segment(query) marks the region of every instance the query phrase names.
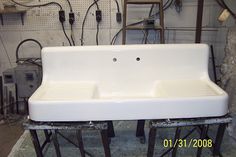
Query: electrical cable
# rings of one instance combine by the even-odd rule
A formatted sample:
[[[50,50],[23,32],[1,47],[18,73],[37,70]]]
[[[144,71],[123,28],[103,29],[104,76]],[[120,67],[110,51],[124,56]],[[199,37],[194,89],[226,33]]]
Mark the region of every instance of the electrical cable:
[[[120,9],[119,4],[117,0],[114,0],[116,4],[117,8],[117,12],[120,13]]]
[[[16,49],[16,63],[18,63],[23,60],[19,59],[19,49],[22,45],[23,44],[26,42],[32,41],[33,42],[37,43],[39,46],[41,50],[43,48],[40,42],[34,39],[26,39],[22,41],[18,44],[18,45]]]
[[[88,8],[86,11],[82,24],[81,39],[80,37],[81,42],[81,46],[85,45],[84,44],[84,28],[87,17],[89,10],[100,0],[95,0]]]
[[[142,43],[147,44],[147,42],[149,34],[149,30],[146,29],[143,37]],[[150,18],[154,7],[154,4],[152,4],[152,5],[149,12],[148,18]]]
[[[73,46],[75,46],[75,42],[73,36],[73,25],[71,25],[71,39]]]
[[[70,0],[66,0],[70,8],[69,19],[71,34],[70,35],[71,41],[73,46],[75,46],[75,42],[73,36],[73,26],[75,19],[74,18],[74,14],[72,6]]]
[[[73,12],[72,6],[70,0],[65,0],[67,1],[70,8],[70,12]]]
[[[55,2],[51,2],[42,4],[34,5],[27,5],[19,3],[14,0],[10,0],[17,5],[30,8],[38,7],[42,7],[51,5],[55,5],[59,6],[61,12],[62,10],[63,12],[63,9],[61,5],[59,3]],[[69,38],[68,37],[68,36],[65,31],[64,25],[62,21],[60,21],[62,25],[63,32],[68,41],[71,47],[71,42]],[[68,2],[70,5],[71,6],[70,2],[69,1],[69,0],[68,1]],[[72,6],[71,9],[72,11]]]
[[[96,30],[97,28],[96,35],[96,45],[99,45],[98,34],[99,36],[99,22],[97,20],[97,25]],[[97,0],[94,0],[95,4],[96,4],[97,10],[101,10],[99,8],[99,4],[98,6]]]
[[[122,19],[122,14],[121,16],[120,8],[119,4],[117,0],[114,0],[116,4],[117,7],[116,18],[117,23],[121,23]]]
[[[99,33],[99,22],[97,22],[97,26],[96,39],[96,45],[99,45],[99,41],[98,37]]]
[[[168,0],[163,6],[163,11],[167,10],[172,4],[174,1],[175,0],[170,0],[172,1]],[[156,13],[152,15],[151,14],[151,18],[155,17],[155,16],[159,15],[159,12]],[[169,4],[168,5],[168,3],[169,3]]]
[[[97,10],[101,10],[99,8],[98,2],[97,4],[98,0],[94,0],[95,4],[97,8]]]
[[[25,7],[33,8],[34,7],[42,7],[50,5],[55,5],[59,6],[60,10],[62,10],[62,7],[59,3],[55,2],[51,2],[42,4],[34,5],[28,5],[22,4],[18,2],[14,1],[16,0],[10,0],[17,5]]]
[[[70,46],[72,46],[71,42],[67,34],[66,33],[64,25],[65,24],[61,22],[63,32],[68,41]]]
[[[113,37],[110,43],[112,45],[115,43],[118,36],[123,29],[122,27]],[[163,11],[167,10],[171,5],[173,2],[173,0],[169,1],[171,0],[168,0],[163,6]],[[146,20],[142,20],[128,25],[126,26],[132,26],[140,24],[144,22]],[[156,13],[150,16],[151,17],[157,16],[159,13],[159,12]]]

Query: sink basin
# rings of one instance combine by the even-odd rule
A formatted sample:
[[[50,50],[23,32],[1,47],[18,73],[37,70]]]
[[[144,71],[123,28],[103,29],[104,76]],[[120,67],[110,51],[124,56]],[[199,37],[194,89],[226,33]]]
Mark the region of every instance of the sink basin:
[[[103,46],[65,47],[50,47],[42,49],[43,73],[43,80],[41,85],[29,99],[29,114],[31,120],[38,121],[92,121],[115,120],[157,119],[178,118],[212,117],[225,115],[228,111],[228,94],[209,79],[208,70],[209,47],[204,44],[159,44],[157,45],[137,45]]]

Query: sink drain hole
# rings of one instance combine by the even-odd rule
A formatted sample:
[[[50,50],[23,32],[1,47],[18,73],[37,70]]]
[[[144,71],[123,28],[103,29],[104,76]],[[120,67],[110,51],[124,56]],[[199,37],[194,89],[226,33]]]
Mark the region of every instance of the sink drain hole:
[[[113,62],[116,62],[117,60],[117,58],[113,58]]]

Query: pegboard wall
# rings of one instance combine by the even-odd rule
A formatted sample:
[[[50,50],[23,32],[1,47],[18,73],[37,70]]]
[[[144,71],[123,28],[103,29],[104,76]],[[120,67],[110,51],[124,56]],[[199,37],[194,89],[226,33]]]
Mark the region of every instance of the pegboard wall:
[[[28,9],[24,17],[24,25],[21,24],[21,19],[19,15],[11,14],[13,15],[3,15],[4,26],[0,26],[0,31],[51,31],[62,30],[58,15],[59,7],[55,5],[50,5],[52,6],[40,7]],[[173,26],[177,26],[181,27],[185,26],[191,27],[195,27],[196,5],[197,0],[191,0],[185,1],[183,0],[183,10],[181,13],[177,13],[173,4],[165,13],[165,26],[169,27]],[[116,16],[117,8],[115,0],[99,0],[98,3],[99,6],[102,11],[102,20],[99,26],[101,30],[109,31],[109,41],[112,37],[114,32],[115,32],[122,27],[122,24],[116,22]],[[83,18],[84,20],[85,13],[88,8],[95,0],[70,0],[73,10],[75,14],[75,22],[73,26],[75,33],[80,34]],[[136,22],[148,16],[148,12],[150,8],[150,5],[129,5],[128,12],[128,23]],[[216,4],[213,0],[209,0],[205,2],[204,18],[203,22],[205,26],[215,26],[216,14],[213,10],[215,9],[219,10],[219,8],[216,8]],[[96,6],[94,5],[90,10],[86,19],[85,26],[85,30],[96,30],[97,24],[95,18],[95,14]],[[66,15],[66,20],[64,24],[66,30],[70,30],[70,26],[68,20],[69,6],[66,0],[57,0],[56,2],[60,3],[65,11]],[[51,0],[15,0],[21,2],[27,1],[30,3],[23,3],[28,5],[35,4],[41,4],[51,2]],[[123,0],[117,0],[120,6],[121,13],[123,6]],[[24,9],[21,6],[16,6],[20,9]],[[11,0],[0,0],[4,2]],[[164,4],[168,0],[163,0]]]
[[[20,16],[15,14],[9,15],[3,15],[4,25],[0,25],[0,35],[1,39],[0,44],[0,72],[7,68],[15,63],[15,50],[20,41],[27,38],[33,38],[39,40],[43,46],[58,46],[69,45],[62,31],[62,29],[58,16],[59,7],[54,5],[50,6],[28,9],[24,17],[24,25],[22,25]],[[165,28],[166,26],[165,35],[166,43],[192,43],[194,42],[197,7],[197,0],[183,0],[182,12],[177,13],[174,5],[165,11]],[[204,4],[204,10],[203,27],[207,27],[215,31],[203,31],[202,36],[202,42],[216,45],[216,52],[217,62],[220,63],[224,55],[222,52],[225,44],[225,37],[227,30],[227,23],[221,24],[217,22],[217,18],[221,11],[221,8],[216,4],[215,0],[207,0]],[[110,44],[112,38],[122,27],[122,23],[117,23],[116,18],[117,8],[115,0],[99,0],[98,4],[102,13],[102,20],[100,24],[99,39],[99,44],[106,45]],[[88,8],[95,0],[70,0],[75,16],[75,22],[73,26],[74,32],[74,36],[76,45],[80,45],[81,28],[85,13]],[[89,12],[85,23],[84,36],[84,41],[85,45],[95,45],[96,28],[97,26],[95,14],[96,6],[94,5]],[[150,9],[150,5],[141,6],[139,5],[129,5],[128,10],[128,19],[127,23],[135,22],[147,17]],[[127,44],[140,44],[144,35],[142,31],[129,31],[127,35]],[[70,35],[69,15],[68,14],[70,10],[66,0],[54,0],[56,2],[60,3],[65,11],[66,19],[65,23],[64,23],[67,34]],[[38,46],[27,43],[22,46],[22,54],[27,53],[38,52]],[[53,1],[53,0],[15,0],[27,4],[40,4]],[[119,4],[121,13],[123,9],[123,0],[117,0]],[[121,44],[121,33],[118,37],[116,44]],[[192,31],[182,31],[177,29],[182,28],[192,29]],[[151,32],[150,35],[150,39],[154,38],[155,34]],[[232,5],[233,6],[236,1],[230,0]],[[5,2],[10,0],[0,0],[0,1]],[[165,4],[169,0],[163,0]],[[23,8],[18,6],[19,10]],[[28,3],[24,1],[30,1]]]
[[[4,22],[4,26],[0,27],[0,30],[54,30],[61,29],[61,25],[59,21],[58,15],[59,7],[55,5],[51,5],[44,7],[40,7],[28,9],[26,14],[24,17],[24,25],[21,25],[21,21],[19,16],[15,15],[9,15],[3,16]],[[94,1],[92,0],[70,0],[73,10],[75,14],[75,19],[74,28],[81,28],[82,23],[85,13],[87,9]],[[113,0],[101,0],[97,3],[102,11],[102,21],[100,24],[100,28],[110,28],[111,12],[111,6],[115,6],[115,5]],[[92,29],[96,28],[95,12],[96,8],[95,4],[90,10],[86,20],[86,29]],[[68,15],[69,11],[70,11],[69,6],[66,0],[57,0],[56,2],[60,3],[65,11],[66,18],[65,27],[67,29],[69,29]],[[49,2],[51,2],[51,0],[40,0],[40,3],[38,0],[34,0],[34,1],[25,4],[31,5],[36,4],[41,4]],[[20,9],[23,9],[23,7],[16,6]]]

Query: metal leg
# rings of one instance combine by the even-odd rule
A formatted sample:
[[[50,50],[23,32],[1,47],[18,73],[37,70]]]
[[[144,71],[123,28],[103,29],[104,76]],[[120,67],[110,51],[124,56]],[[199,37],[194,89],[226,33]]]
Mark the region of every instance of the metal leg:
[[[145,124],[145,120],[138,120],[136,132],[136,137],[139,137],[140,139],[140,141],[143,145],[146,141],[146,140],[144,128]]]
[[[32,141],[35,148],[35,150],[37,157],[43,157],[43,156],[40,144],[38,138],[36,130],[29,130],[31,135]]]
[[[28,98],[23,98],[24,103],[25,107],[25,111],[28,115],[29,113],[28,100]]]
[[[0,78],[0,114],[4,114],[4,108],[3,95],[3,79],[1,75]],[[1,18],[1,13],[0,16]]]
[[[177,126],[175,134],[175,138],[174,143],[175,141],[180,139],[181,129],[182,128],[178,127]],[[177,144],[173,149],[172,153],[172,157],[176,157],[176,155],[178,147],[178,142]]]
[[[9,96],[8,100],[9,98],[9,103],[10,113],[12,113],[13,115],[14,111],[14,102],[12,100],[13,95],[12,97],[12,91],[9,91],[9,95],[7,96]]]
[[[4,25],[3,18],[2,14],[0,14],[0,16],[2,27]]]
[[[155,144],[156,136],[156,128],[151,128],[149,134],[148,144],[148,148],[147,157],[153,157],[154,153]]]
[[[220,149],[224,134],[227,124],[225,122],[224,124],[220,124],[218,128],[217,135],[216,134],[215,144],[213,150],[213,156],[219,156],[220,154]]]
[[[76,130],[76,137],[77,135],[78,144],[80,151],[82,157],[85,157],[85,152],[83,142],[81,130]]]
[[[61,155],[58,141],[57,136],[57,130],[52,130],[52,137],[55,149],[57,156],[57,157],[61,157]]]
[[[208,129],[208,126],[207,125],[203,125],[201,129],[200,139],[202,140],[206,138],[207,133]],[[197,157],[200,157],[202,152],[202,147],[198,147],[197,153]]]
[[[16,83],[15,86],[15,91],[16,105],[16,113],[19,114],[19,106],[18,93],[18,87]]]
[[[43,150],[47,144],[48,143],[52,142],[51,141],[50,139],[51,135],[51,132],[49,135],[48,130],[44,130],[45,138],[45,140],[41,146],[41,151],[43,151]]]
[[[105,157],[111,157],[110,149],[109,144],[109,142],[107,130],[101,130],[101,134],[103,146],[104,147]]]
[[[50,138],[51,134],[48,133],[48,130],[44,130],[45,138],[46,138],[46,142],[50,142]]]
[[[111,121],[107,121],[108,127],[108,137],[115,137],[114,127],[113,126],[113,122]]]

